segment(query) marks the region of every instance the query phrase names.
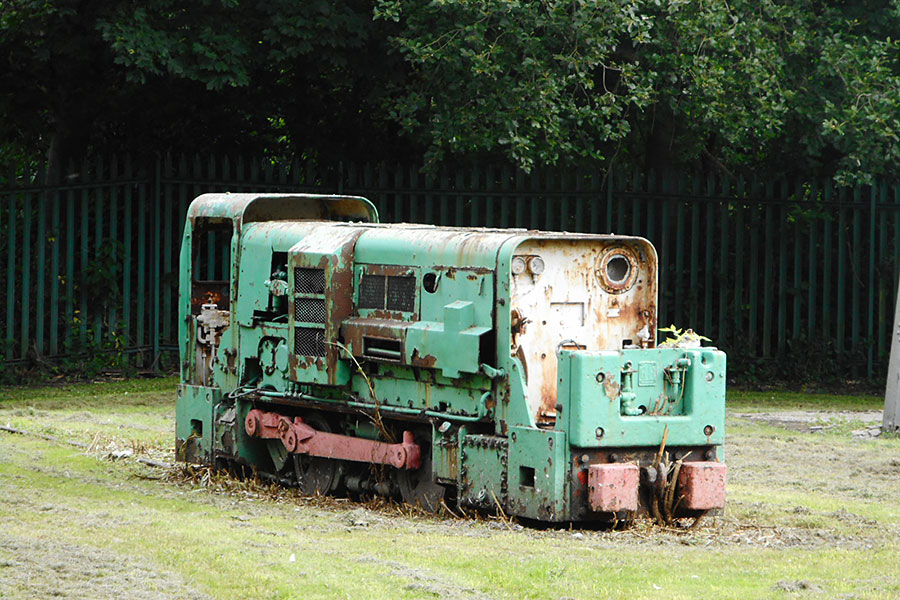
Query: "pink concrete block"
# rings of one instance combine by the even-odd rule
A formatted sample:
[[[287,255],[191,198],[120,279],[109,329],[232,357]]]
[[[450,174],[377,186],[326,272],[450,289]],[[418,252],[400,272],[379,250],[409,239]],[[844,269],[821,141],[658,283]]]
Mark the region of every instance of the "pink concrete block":
[[[601,512],[634,511],[638,508],[639,469],[637,465],[629,464],[599,464],[588,467],[588,481],[589,499],[592,510]]]
[[[678,477],[678,494],[683,496],[679,506],[690,510],[705,510],[724,507],[727,468],[724,463],[710,462],[683,462]]]

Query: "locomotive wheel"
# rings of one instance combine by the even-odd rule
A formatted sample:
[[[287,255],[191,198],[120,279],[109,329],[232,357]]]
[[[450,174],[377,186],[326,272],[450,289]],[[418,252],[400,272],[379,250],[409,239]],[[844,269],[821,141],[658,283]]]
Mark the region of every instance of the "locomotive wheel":
[[[431,441],[429,437],[416,435],[415,441],[421,447],[421,463],[419,468],[415,470],[403,470],[398,473],[397,482],[402,498],[406,503],[419,507],[430,512],[438,512],[447,489],[434,481],[432,468]]]
[[[337,488],[342,475],[341,464],[336,460],[299,454],[293,454],[294,473],[299,490],[306,495],[328,494],[334,492]],[[331,427],[321,415],[312,414],[304,417],[306,423],[317,430],[325,432],[332,432]]]

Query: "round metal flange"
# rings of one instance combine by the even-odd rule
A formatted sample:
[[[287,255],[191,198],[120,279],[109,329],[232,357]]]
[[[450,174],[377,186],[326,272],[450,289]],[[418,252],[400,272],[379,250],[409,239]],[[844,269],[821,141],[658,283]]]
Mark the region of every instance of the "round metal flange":
[[[637,280],[640,262],[634,251],[626,246],[610,246],[602,250],[595,263],[595,275],[602,288],[608,293],[617,294],[623,293],[631,289]]]

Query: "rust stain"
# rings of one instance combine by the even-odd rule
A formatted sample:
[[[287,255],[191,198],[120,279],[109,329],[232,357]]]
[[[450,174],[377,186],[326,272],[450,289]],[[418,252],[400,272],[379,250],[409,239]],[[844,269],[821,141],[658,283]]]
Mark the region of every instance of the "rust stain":
[[[437,362],[436,356],[430,355],[420,356],[417,349],[415,349],[411,358],[411,365],[418,367],[434,368]]]
[[[611,373],[606,373],[604,379],[603,386],[607,396],[611,402],[616,400],[619,397],[620,385],[615,375]]]
[[[554,354],[549,355],[543,354],[541,360],[541,365],[542,379],[540,405],[538,416],[540,421],[547,422],[554,421],[556,417],[556,410],[555,408],[557,396],[556,382],[557,370],[557,362]]]

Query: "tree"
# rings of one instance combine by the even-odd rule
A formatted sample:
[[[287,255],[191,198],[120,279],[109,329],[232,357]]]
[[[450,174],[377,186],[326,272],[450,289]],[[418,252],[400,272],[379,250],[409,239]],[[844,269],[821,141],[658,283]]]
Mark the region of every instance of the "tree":
[[[501,153],[523,165],[603,157],[653,169],[689,164],[702,169],[763,172],[768,175],[823,174],[850,180],[890,171],[898,156],[898,107],[897,38],[900,31],[896,1],[847,2],[826,6],[814,1],[734,0],[727,2],[692,2],[685,0],[568,0],[529,2],[446,0],[424,3],[401,0],[377,0],[376,15],[401,27],[392,42],[410,66],[410,78],[392,91],[399,97],[392,114],[407,132],[428,142],[430,156],[437,161],[448,154]]]
[[[280,0],[238,3],[232,0],[199,0],[190,4],[165,0],[102,2],[98,0],[11,0],[0,5],[0,113],[2,150],[6,155],[46,153],[53,170],[67,158],[92,151],[143,154],[170,151],[319,156],[327,159],[358,158],[378,146],[399,152],[401,148],[388,137],[392,130],[380,109],[387,62],[379,24],[372,25],[371,4],[361,1],[330,2],[321,0],[299,3]]]
[[[637,1],[623,0],[604,2],[452,1],[425,3],[397,0],[381,0],[376,3],[376,16],[402,24],[401,32],[391,40],[410,66],[410,76],[392,89],[397,99],[390,113],[409,135],[429,141],[428,159],[438,162],[449,155],[502,153],[523,167],[579,158],[602,159],[629,134],[629,112],[639,112],[649,104],[651,90],[636,77],[636,64],[619,51],[620,46],[633,46],[647,40],[651,21],[639,14]]]
[[[674,166],[767,176],[834,176],[846,182],[893,174],[900,154],[898,43],[900,36],[900,0],[857,0],[823,4],[812,0],[731,0],[723,2],[676,0],[318,0],[195,0],[6,0],[0,4],[0,160],[46,155],[55,169],[67,158],[93,151],[137,154],[214,152],[314,158],[331,165],[340,160],[424,160],[433,166],[446,161],[486,160],[512,162],[527,169],[537,165],[598,161],[660,171]]]

